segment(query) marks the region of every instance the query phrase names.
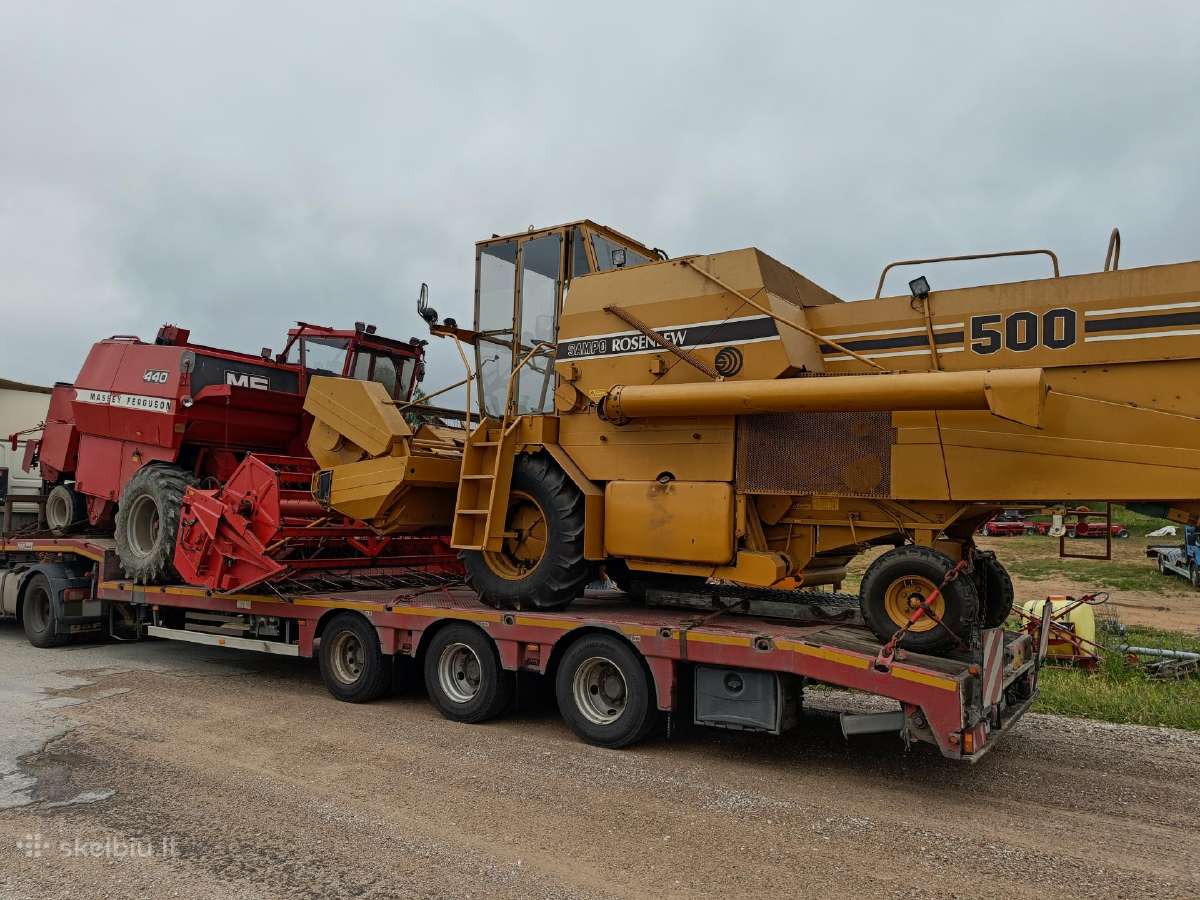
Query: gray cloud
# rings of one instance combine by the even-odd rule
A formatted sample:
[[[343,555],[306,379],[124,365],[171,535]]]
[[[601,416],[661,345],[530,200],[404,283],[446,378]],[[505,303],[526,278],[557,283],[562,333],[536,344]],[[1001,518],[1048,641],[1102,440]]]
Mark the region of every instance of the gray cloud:
[[[969,4],[612,3],[596,6],[547,4],[18,2],[3,0],[0,17],[0,374],[26,381],[71,379],[91,341],[117,331],[151,335],[164,320],[188,325],[198,340],[250,350],[274,345],[294,319],[342,324],[365,318],[396,337],[421,333],[411,306],[420,280],[430,281],[438,311],[469,319],[473,241],[492,234],[589,215],[676,253],[758,245],[848,299],[869,295],[881,265],[891,258],[1042,245],[1057,248],[1069,273],[1099,269],[1110,225],[1123,227],[1126,266],[1199,257],[1200,177],[1197,172],[1200,17],[1193,4]],[[935,287],[1042,274],[1040,262],[930,270]],[[433,345],[429,386],[459,377],[452,349]]]

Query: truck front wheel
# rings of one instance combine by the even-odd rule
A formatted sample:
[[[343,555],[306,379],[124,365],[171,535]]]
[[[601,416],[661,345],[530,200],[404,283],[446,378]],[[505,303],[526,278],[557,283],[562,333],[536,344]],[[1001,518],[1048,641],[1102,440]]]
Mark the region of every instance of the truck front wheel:
[[[173,564],[182,499],[186,489],[196,483],[191,474],[176,466],[150,464],[137,471],[125,486],[120,499],[115,530],[116,551],[126,575],[139,584],[154,584],[168,582],[179,577]]]

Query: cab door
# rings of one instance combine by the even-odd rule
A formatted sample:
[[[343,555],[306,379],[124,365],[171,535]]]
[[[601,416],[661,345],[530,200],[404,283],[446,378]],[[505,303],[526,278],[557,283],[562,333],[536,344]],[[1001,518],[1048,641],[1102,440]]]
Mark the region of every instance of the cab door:
[[[568,249],[567,228],[477,244],[476,313],[476,363],[481,405],[485,415],[498,418],[506,414],[536,414],[554,411],[554,345],[561,306]],[[513,370],[539,344],[551,345],[538,350],[518,373],[508,410],[505,405]]]

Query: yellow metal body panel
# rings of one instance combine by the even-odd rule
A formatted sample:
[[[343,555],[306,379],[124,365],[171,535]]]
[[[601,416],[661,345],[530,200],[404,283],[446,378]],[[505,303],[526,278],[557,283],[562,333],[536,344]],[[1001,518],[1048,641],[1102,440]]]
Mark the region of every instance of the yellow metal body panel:
[[[726,483],[673,481],[663,484],[653,481],[620,481],[609,483],[605,493],[605,546],[609,555],[621,557],[645,556],[648,548],[653,548],[654,558],[684,562],[722,564],[729,563],[734,557],[734,498],[732,486]]]

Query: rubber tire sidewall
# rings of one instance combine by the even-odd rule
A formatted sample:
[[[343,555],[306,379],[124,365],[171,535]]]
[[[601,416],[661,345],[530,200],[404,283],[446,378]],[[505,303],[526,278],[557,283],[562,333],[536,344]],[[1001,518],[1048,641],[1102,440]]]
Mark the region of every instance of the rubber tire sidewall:
[[[908,545],[888,551],[874,561],[864,575],[860,589],[860,607],[865,622],[880,640],[888,641],[900,628],[886,613],[883,601],[888,585],[904,575],[920,575],[939,586],[955,562],[948,556],[930,548]],[[979,608],[979,598],[972,579],[962,575],[944,588],[945,610],[943,620],[956,637],[964,637]],[[907,632],[899,643],[902,648],[916,652],[934,653],[954,646],[955,640],[942,626],[936,626],[922,632]]]
[[[1011,577],[1005,567],[993,555],[981,556],[976,557],[974,564],[977,570],[979,584],[982,588],[980,596],[983,628],[1001,627],[1011,614],[1015,599],[1015,590]]]
[[[587,743],[611,749],[626,747],[643,740],[661,721],[653,680],[642,659],[629,645],[619,638],[600,634],[590,634],[580,638],[569,647],[558,665],[555,678],[555,691],[560,713],[575,734]],[[579,710],[573,697],[573,682],[576,670],[584,661],[597,656],[606,658],[618,668],[624,677],[627,693],[626,709],[616,722],[609,725],[599,725],[589,721]]]
[[[319,662],[322,680],[330,694],[340,701],[352,703],[365,703],[380,698],[390,690],[392,682],[391,658],[382,653],[376,628],[358,613],[339,613],[322,631],[319,655]],[[335,676],[332,655],[336,634],[348,629],[360,639],[364,653],[364,668],[358,679],[352,684],[346,684]]]
[[[515,695],[515,673],[503,669],[497,648],[491,638],[474,625],[456,623],[442,628],[434,635],[424,653],[423,672],[427,694],[432,704],[444,717],[453,721],[471,724],[483,722],[501,715],[510,707]],[[470,647],[479,659],[481,682],[479,692],[469,701],[462,703],[454,701],[441,690],[438,674],[438,664],[444,650],[453,643],[461,643]]]
[[[53,596],[53,590],[47,577],[39,572],[31,577],[23,592],[22,611],[22,626],[29,643],[36,648],[50,648],[63,645],[70,640],[70,636],[57,632],[57,618]],[[45,591],[49,605],[49,613],[47,627],[44,631],[35,631],[31,624],[32,596],[36,588]]]
[[[53,487],[47,497],[64,496],[69,511],[68,516],[70,521],[62,527],[50,526],[50,530],[56,537],[61,537],[76,533],[82,530],[88,525],[87,506],[86,498],[72,487],[66,484],[60,484]]]
[[[138,470],[126,484],[122,492],[116,516],[114,537],[118,557],[127,576],[137,583],[145,584],[168,583],[179,580],[180,576],[174,566],[174,558],[183,494],[196,481],[191,474],[176,466],[149,464]],[[145,495],[154,497],[158,510],[160,539],[153,552],[142,559],[136,558],[128,538],[129,511],[139,497]]]
[[[542,561],[524,577],[518,580],[507,579],[491,570],[481,551],[468,550],[461,553],[468,583],[480,596],[481,601],[494,608],[552,610],[564,608],[583,592],[592,575],[592,566],[583,557],[584,520],[582,495],[570,480],[547,455],[520,454],[515,461],[510,490],[523,492],[536,501],[546,518],[547,542]],[[568,510],[563,507],[568,504],[574,508]]]

